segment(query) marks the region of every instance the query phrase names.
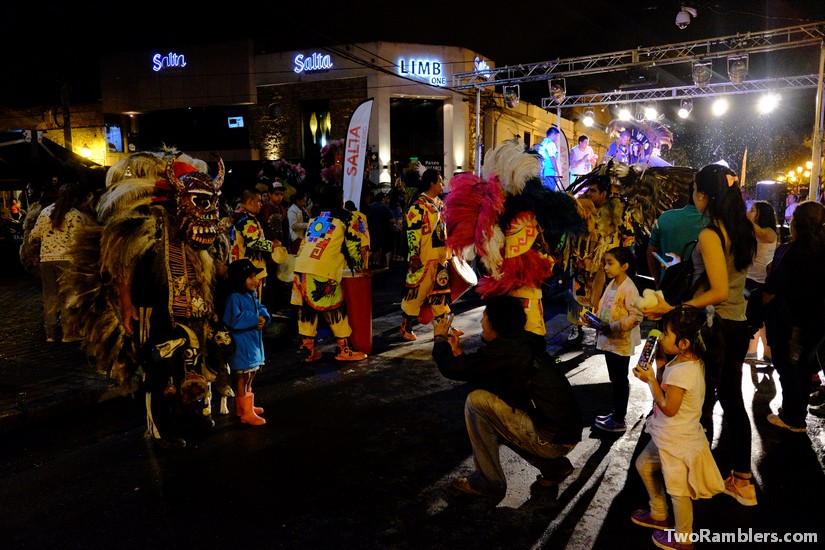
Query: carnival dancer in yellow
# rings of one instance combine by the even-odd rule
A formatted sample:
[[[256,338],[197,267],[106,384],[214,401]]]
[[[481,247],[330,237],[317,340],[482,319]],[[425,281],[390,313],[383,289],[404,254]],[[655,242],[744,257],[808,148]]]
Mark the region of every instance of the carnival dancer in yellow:
[[[321,359],[322,355],[315,347],[315,337],[317,333],[318,316],[323,315],[338,344],[336,359],[342,361],[354,361],[366,358],[367,354],[351,349],[349,339],[352,333],[348,320],[341,282],[345,266],[356,272],[364,270],[360,236],[352,228],[350,212],[343,208],[343,189],[339,186],[330,186],[323,190],[319,203],[322,209],[318,216],[309,221],[305,238],[299,248],[296,260],[291,303],[298,306],[298,329],[302,339],[300,350],[304,355],[303,361],[309,363]]]
[[[438,317],[449,312],[450,292],[449,275],[447,264],[450,254],[446,244],[446,224],[443,216],[444,204],[439,197],[443,191],[443,179],[435,169],[427,169],[422,175],[419,185],[420,194],[405,213],[406,232],[408,247],[408,269],[405,281],[405,290],[401,305],[403,315],[399,333],[405,341],[413,341],[417,339],[412,329],[413,323],[424,309],[431,307],[433,316]]]
[[[271,241],[266,238],[263,227],[257,217],[262,208],[261,193],[257,190],[253,189],[244,191],[241,197],[241,207],[232,214],[233,225],[232,230],[232,244],[230,252],[230,263],[245,258],[250,260],[256,268],[261,270],[258,275],[257,298],[262,301],[263,284],[267,276],[267,259],[269,258],[276,263],[283,263],[287,258],[286,249],[276,242]]]

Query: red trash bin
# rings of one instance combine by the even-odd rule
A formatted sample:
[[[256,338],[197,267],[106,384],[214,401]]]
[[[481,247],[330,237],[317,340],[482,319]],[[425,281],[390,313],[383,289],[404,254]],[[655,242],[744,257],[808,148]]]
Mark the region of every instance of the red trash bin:
[[[371,355],[373,346],[372,313],[372,272],[368,271],[353,274],[350,270],[345,270],[342,280],[342,288],[347,309],[348,318],[352,333],[350,340],[352,347],[356,350]]]

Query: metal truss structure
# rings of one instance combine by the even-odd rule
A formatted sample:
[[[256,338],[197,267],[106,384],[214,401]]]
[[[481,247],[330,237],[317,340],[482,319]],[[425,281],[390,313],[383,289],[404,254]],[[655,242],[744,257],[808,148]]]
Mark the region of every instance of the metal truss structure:
[[[692,85],[684,86],[637,90],[620,90],[610,92],[567,96],[560,104],[550,97],[542,99],[542,109],[596,106],[623,103],[653,102],[663,100],[677,100],[685,98],[711,97],[721,95],[731,95],[761,92],[772,92],[792,88],[801,89],[817,87],[819,80],[818,75],[810,75],[746,81],[739,83],[712,83],[700,88]]]
[[[697,41],[619,51],[610,53],[493,68],[454,74],[452,87],[457,90],[516,84],[535,81],[577,77],[603,73],[670,65],[696,61],[704,61],[736,55],[764,53],[786,49],[820,45],[825,39],[825,21],[810,24],[758,32],[739,34]]]
[[[511,66],[478,69],[471,72],[453,74],[454,90],[476,89],[476,135],[480,135],[480,96],[484,88],[547,80],[553,93],[553,84],[563,79],[613,72],[644,69],[686,63],[706,63],[715,59],[766,53],[795,48],[819,46],[819,74],[724,83],[708,83],[702,86],[689,85],[666,88],[625,90],[565,97],[564,93],[542,99],[542,107],[546,110],[555,109],[561,125],[561,109],[565,108],[715,96],[726,94],[741,94],[792,88],[817,88],[816,111],[812,152],[813,167],[808,198],[819,200],[823,126],[825,122],[825,110],[823,106],[823,81],[825,77],[825,21],[759,32],[739,34],[697,41],[619,51],[610,53]],[[480,158],[483,144],[477,142],[476,173],[481,173]]]

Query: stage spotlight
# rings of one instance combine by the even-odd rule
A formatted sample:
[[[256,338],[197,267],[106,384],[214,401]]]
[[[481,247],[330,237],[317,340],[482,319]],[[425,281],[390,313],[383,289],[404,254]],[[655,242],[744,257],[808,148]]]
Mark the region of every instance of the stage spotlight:
[[[561,104],[565,100],[566,96],[566,88],[565,79],[561,78],[548,81],[549,91],[553,99],[557,104]]]
[[[712,113],[718,117],[724,115],[727,111],[729,107],[729,104],[726,98],[722,97],[715,100],[712,105]]]
[[[759,113],[765,114],[769,113],[776,109],[781,99],[780,95],[776,93],[769,93],[760,97],[757,105]]]
[[[691,74],[694,85],[701,88],[707,86],[711,79],[713,71],[711,63],[694,63],[692,69],[692,74]]]
[[[690,114],[693,107],[693,103],[691,98],[685,98],[687,99],[682,99],[680,103],[680,107],[678,111],[678,116],[683,119],[687,118]]]
[[[746,54],[741,56],[732,56],[727,58],[728,76],[731,82],[737,84],[743,82],[748,73],[748,57]]]
[[[624,107],[619,110],[618,117],[618,119],[623,121],[627,121],[631,120],[632,116],[631,111],[627,108]]]
[[[592,110],[588,110],[586,111],[585,111],[583,116],[582,123],[587,127],[592,127],[594,123],[594,114]]]
[[[644,118],[648,120],[654,121],[658,118],[658,114],[657,110],[653,107],[652,106],[648,106],[644,108]]]
[[[514,109],[519,105],[520,101],[520,85],[513,85],[511,86],[504,86],[503,91],[503,97],[505,105],[509,108]]]

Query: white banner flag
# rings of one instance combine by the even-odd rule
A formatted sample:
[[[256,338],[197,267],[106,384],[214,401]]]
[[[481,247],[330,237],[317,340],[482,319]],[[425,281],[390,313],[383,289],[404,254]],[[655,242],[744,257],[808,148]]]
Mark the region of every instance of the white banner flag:
[[[369,99],[360,104],[351,116],[344,145],[344,156],[343,179],[344,201],[352,200],[359,211],[363,180],[364,168],[366,161],[366,152],[371,111],[373,99]]]

